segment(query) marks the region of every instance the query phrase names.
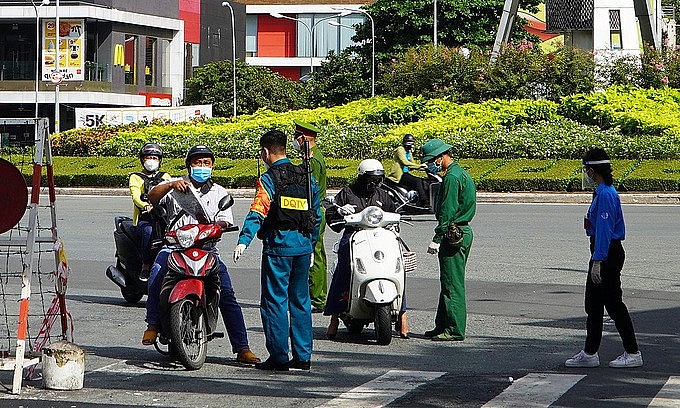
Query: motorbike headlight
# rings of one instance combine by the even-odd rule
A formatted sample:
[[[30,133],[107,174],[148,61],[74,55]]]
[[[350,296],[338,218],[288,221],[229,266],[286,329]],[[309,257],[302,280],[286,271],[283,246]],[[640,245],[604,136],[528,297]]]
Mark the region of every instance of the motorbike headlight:
[[[184,248],[188,248],[192,246],[199,231],[199,227],[193,227],[186,230],[181,229],[177,230],[176,235],[180,246]]]
[[[376,226],[382,221],[383,217],[383,211],[379,208],[375,207],[370,209],[366,212],[364,217],[366,223],[370,225]]]

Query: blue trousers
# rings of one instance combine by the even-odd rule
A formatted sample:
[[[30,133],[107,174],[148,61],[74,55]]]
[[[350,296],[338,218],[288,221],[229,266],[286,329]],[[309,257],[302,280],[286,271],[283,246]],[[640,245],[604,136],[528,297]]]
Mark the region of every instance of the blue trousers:
[[[143,264],[151,265],[153,260],[151,256],[151,248],[152,226],[150,222],[140,220],[135,228],[141,239],[140,246],[140,251]]]
[[[310,296],[308,283],[310,263],[310,254],[295,256],[276,256],[263,254],[261,278],[261,297],[260,310],[266,342],[266,347],[272,360],[278,363],[287,362],[289,349],[288,342],[289,336],[292,350],[292,357],[304,361],[310,361],[312,352],[312,343],[313,337]]]
[[[233,353],[237,353],[240,351],[249,347],[245,323],[241,307],[237,301],[226,265],[218,257],[220,266],[218,273],[220,284],[220,299],[219,306],[230,342],[232,346]],[[160,320],[159,315],[159,297],[164,278],[167,273],[167,260],[171,250],[167,248],[163,248],[157,255],[150,273],[150,277],[148,283],[148,295],[146,305],[146,322],[149,324],[159,324]]]

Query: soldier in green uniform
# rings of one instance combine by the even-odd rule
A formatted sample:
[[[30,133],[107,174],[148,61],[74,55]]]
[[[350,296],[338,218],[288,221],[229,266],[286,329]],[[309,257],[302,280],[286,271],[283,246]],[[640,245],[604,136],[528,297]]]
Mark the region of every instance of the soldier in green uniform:
[[[469,224],[476,212],[476,188],[471,176],[454,161],[449,150],[453,147],[439,139],[432,139],[422,146],[422,162],[426,162],[430,171],[434,173],[444,171],[445,175],[436,197],[434,209],[438,224],[434,231],[434,237],[428,248],[428,254],[438,254],[440,269],[440,281],[441,287],[434,329],[425,332],[425,336],[435,341],[462,341],[465,337],[466,322],[465,267],[473,239],[473,232]]]
[[[326,223],[325,218],[325,210],[322,206],[321,211],[322,217],[318,241],[316,243],[314,249],[314,260],[309,272],[309,286],[312,309],[312,313],[317,313],[322,312],[325,306],[327,295],[327,262],[325,249],[323,239]],[[320,149],[316,144],[316,138],[320,130],[311,124],[295,120],[296,127],[294,136],[293,147],[304,155],[302,147],[305,140],[309,142],[310,154],[310,162],[313,178],[317,181],[322,199],[326,196],[326,166],[324,157]]]

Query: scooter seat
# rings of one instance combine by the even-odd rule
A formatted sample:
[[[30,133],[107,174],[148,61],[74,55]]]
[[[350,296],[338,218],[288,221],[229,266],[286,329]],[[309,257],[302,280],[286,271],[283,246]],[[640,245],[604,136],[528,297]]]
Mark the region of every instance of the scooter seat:
[[[132,224],[132,218],[125,216],[116,216],[115,221],[116,231],[117,231],[129,237],[134,240],[138,239],[137,238],[137,233],[135,228]]]
[[[383,183],[386,187],[396,191],[404,197],[408,194],[408,190],[402,186],[390,179],[386,178],[385,178],[383,182]]]

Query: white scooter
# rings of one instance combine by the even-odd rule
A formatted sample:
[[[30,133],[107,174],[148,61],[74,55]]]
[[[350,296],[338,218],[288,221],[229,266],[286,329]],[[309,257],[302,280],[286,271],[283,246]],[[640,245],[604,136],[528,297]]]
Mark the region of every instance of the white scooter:
[[[351,273],[348,310],[340,316],[350,333],[358,334],[370,323],[374,324],[377,343],[381,345],[389,345],[392,338],[392,324],[397,321],[405,291],[405,273],[415,270],[416,264],[415,252],[410,252],[399,236],[400,214],[387,212],[376,206],[369,206],[359,213],[343,216],[346,227],[361,228],[350,237],[350,259]]]

